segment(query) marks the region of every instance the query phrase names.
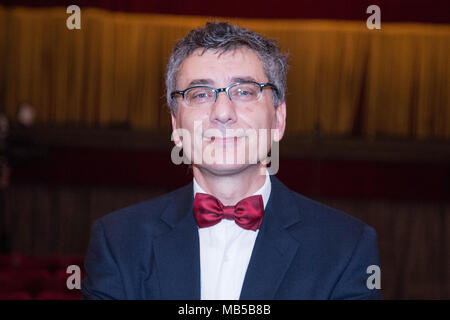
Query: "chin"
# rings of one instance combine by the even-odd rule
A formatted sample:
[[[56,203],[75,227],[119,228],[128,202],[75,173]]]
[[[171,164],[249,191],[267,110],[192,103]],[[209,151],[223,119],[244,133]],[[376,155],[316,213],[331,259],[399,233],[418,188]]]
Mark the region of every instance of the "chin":
[[[198,165],[198,164],[194,166],[201,170],[207,171],[214,175],[219,176],[226,176],[238,174],[252,167],[258,167],[258,165],[256,164],[206,164]]]

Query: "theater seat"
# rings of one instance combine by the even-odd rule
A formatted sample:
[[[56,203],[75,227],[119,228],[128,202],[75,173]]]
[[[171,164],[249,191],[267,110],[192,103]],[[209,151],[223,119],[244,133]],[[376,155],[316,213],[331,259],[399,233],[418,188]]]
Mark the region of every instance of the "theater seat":
[[[67,280],[67,279],[70,275],[66,273],[66,270],[58,270],[52,277],[46,288],[48,290],[58,292],[62,292],[69,291],[66,284]]]
[[[67,267],[71,265],[76,265],[80,267],[81,271],[81,280],[84,276],[83,264],[84,262],[84,256],[75,254],[71,255],[52,255],[32,257],[18,253],[11,253],[9,254],[0,254],[0,299],[30,299],[39,297],[42,300],[48,299],[61,300],[76,300],[81,298],[81,294],[80,290],[76,289],[71,290],[67,288],[67,279],[72,275],[67,273]]]
[[[28,292],[32,296],[38,292],[43,290],[50,283],[51,277],[50,273],[46,270],[40,269],[34,269],[14,268],[12,269],[0,270],[0,292],[13,292],[24,291]]]
[[[42,256],[34,257],[28,260],[26,264],[30,269],[45,269],[50,272],[48,273],[53,273],[60,269],[64,267],[65,263],[62,256],[58,255],[49,255],[45,256]]]
[[[27,292],[18,291],[16,292],[10,292],[8,293],[4,292],[0,292],[0,300],[31,300],[32,298],[32,296]]]
[[[20,291],[25,291],[26,289],[26,283],[22,280],[24,279],[15,279],[20,276],[16,269],[6,269],[4,270],[0,270],[0,292],[5,293],[10,293]]]
[[[53,291],[43,291],[37,294],[36,298],[34,299],[39,300],[80,300],[80,299],[82,295],[80,290],[74,290],[74,292],[70,293],[61,292]]]
[[[51,274],[59,269],[66,269],[70,265],[78,265],[83,271],[84,263],[84,256],[79,254],[61,255],[32,256],[30,256],[19,253],[10,253],[6,254],[0,254],[0,269],[22,268],[37,269],[47,269]]]

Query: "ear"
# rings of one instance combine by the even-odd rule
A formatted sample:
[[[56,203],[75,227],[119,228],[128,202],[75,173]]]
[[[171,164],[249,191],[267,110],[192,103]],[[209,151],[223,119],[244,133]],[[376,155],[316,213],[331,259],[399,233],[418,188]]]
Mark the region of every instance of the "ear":
[[[179,134],[177,128],[178,130],[176,115],[172,112],[171,111],[171,115],[172,131],[172,139],[177,147],[182,147],[182,142]]]
[[[275,124],[274,129],[277,129],[277,133],[275,134],[273,138],[275,142],[279,142],[281,140],[284,135],[286,124],[286,104],[284,100],[283,102],[279,103],[279,104],[275,110]]]

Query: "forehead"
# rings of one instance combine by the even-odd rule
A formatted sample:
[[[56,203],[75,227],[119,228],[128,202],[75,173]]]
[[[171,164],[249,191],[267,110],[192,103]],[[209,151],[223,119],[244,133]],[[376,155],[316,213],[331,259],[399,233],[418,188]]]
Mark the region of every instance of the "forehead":
[[[222,52],[218,52],[211,50],[204,51],[200,49],[195,51],[183,61],[177,75],[177,88],[185,88],[191,83],[202,82],[217,86],[227,86],[232,79],[252,79],[258,82],[267,82],[262,63],[258,55],[253,50],[246,48],[239,48],[232,51]]]

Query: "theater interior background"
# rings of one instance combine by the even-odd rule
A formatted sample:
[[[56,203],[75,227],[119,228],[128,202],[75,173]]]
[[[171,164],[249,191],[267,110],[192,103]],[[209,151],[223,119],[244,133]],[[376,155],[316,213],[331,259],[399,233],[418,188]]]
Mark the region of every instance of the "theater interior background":
[[[287,134],[280,145],[280,168],[278,176],[288,187],[313,199],[323,202],[358,218],[375,228],[378,234],[381,264],[381,286],[384,299],[450,299],[450,9],[448,1],[391,0],[387,1],[335,1],[329,0],[269,1],[145,0],[41,1],[0,1],[0,299],[79,299],[79,291],[65,288],[67,264],[82,265],[92,222],[112,211],[156,196],[190,182],[192,177],[188,167],[174,165],[169,159],[172,146],[169,113],[164,100],[163,76],[170,51],[175,42],[189,30],[211,20],[231,21],[275,39],[290,56],[287,102]],[[66,8],[75,3],[81,8],[81,29],[68,29]],[[381,29],[368,29],[366,7],[377,4],[381,11]]]

